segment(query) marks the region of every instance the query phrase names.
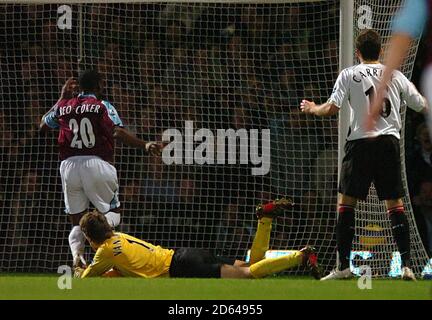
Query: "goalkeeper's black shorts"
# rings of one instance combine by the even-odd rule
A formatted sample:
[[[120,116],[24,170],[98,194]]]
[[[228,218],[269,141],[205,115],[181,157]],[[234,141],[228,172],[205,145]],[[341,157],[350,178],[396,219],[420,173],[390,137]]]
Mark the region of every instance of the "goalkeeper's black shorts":
[[[361,200],[365,200],[368,194],[371,183],[373,182],[380,200],[393,200],[403,197],[404,193],[401,170],[400,147],[399,140],[395,137],[391,135],[385,135],[374,138],[354,140],[346,142],[345,151],[345,156],[342,163],[341,174],[339,186],[339,192],[345,195],[353,197]]]
[[[235,259],[217,256],[216,256],[207,250],[203,249],[189,248],[182,248],[175,250],[169,270],[170,277],[189,278],[221,278],[221,266],[224,264],[234,265]]]

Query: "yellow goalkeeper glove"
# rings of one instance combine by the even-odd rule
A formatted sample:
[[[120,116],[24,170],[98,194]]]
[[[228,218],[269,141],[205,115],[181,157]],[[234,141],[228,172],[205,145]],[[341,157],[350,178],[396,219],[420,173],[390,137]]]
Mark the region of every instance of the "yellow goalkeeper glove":
[[[85,269],[80,267],[75,267],[74,270],[74,278],[81,278],[82,274],[84,273]]]

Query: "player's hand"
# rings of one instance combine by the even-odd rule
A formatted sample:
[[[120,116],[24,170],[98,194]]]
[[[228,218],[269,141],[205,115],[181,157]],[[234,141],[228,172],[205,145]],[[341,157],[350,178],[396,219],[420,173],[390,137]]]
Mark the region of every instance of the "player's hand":
[[[151,141],[146,144],[146,151],[151,155],[159,155],[162,153],[163,145],[159,143],[152,141]]]
[[[387,88],[385,85],[381,84],[378,89],[376,95],[377,96],[373,98],[369,107],[369,112],[364,121],[363,125],[366,132],[371,131],[373,130],[380,115],[383,109],[384,98],[385,98]]]
[[[315,110],[316,105],[315,103],[307,100],[302,100],[301,104],[300,105],[300,110],[304,113],[309,114],[313,114],[314,108]]]
[[[74,267],[73,269],[74,273],[73,274],[74,278],[81,278],[82,274],[84,273],[85,269],[80,267]]]
[[[86,268],[86,262],[83,255],[83,254],[78,253],[80,254],[75,255],[73,259],[73,267],[75,268],[79,267],[80,268]]]
[[[369,132],[374,130],[377,121],[380,115],[380,113],[382,109],[382,104],[384,100],[383,98],[379,97],[378,98],[374,100],[370,107],[370,112],[367,114],[363,124],[365,132]]]
[[[366,117],[366,118],[363,125],[364,125],[364,128],[365,132],[369,132],[373,130],[375,126],[376,122],[376,120],[374,116],[370,114],[369,113]]]
[[[78,83],[74,78],[69,78],[66,82],[62,88],[61,95],[60,99],[70,99],[74,97],[78,92],[79,88]]]

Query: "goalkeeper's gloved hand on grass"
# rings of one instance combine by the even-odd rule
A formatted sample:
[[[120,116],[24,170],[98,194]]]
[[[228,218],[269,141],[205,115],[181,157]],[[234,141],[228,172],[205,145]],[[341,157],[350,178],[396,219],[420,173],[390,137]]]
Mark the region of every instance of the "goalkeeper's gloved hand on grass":
[[[73,272],[74,270],[74,275],[73,273],[74,278],[81,278],[81,276],[85,270],[84,268],[78,267],[74,267]]]

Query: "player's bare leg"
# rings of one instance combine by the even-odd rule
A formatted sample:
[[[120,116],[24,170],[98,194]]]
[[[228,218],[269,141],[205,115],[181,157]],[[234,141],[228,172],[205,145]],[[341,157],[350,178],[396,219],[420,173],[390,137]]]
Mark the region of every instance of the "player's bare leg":
[[[250,272],[250,268],[248,267],[241,267],[230,265],[225,264],[221,266],[221,278],[245,279],[252,278],[253,278]]]
[[[353,197],[342,194],[339,194],[338,203],[338,220],[336,229],[337,247],[339,256],[340,264],[337,269],[333,271],[328,275],[320,280],[327,280],[348,279],[353,277],[353,274],[351,273],[349,259],[353,240],[355,233],[355,208],[357,203],[357,199]]]
[[[414,281],[416,280],[414,273],[411,269],[410,248],[410,241],[409,224],[406,216],[402,199],[395,199],[393,200],[387,200],[385,201],[387,209],[387,212],[391,221],[393,237],[397,245],[399,251],[401,255],[402,265],[402,276],[401,276],[403,280]]]
[[[248,262],[241,260],[235,260],[234,264],[233,265],[237,267],[248,267],[250,264]]]
[[[316,273],[313,273],[315,277],[319,278],[321,274],[320,274],[316,257],[315,250],[311,247],[306,247],[301,250],[295,251],[288,255],[281,256],[276,258],[270,258],[264,259],[254,264],[249,267],[252,278],[262,278],[272,274],[278,273],[302,265],[307,265],[317,271]]]
[[[73,227],[70,233],[68,238],[73,257],[73,267],[86,267],[86,262],[84,258],[85,237],[79,225],[80,220],[85,212],[82,212],[77,214],[70,214],[69,217]]]

